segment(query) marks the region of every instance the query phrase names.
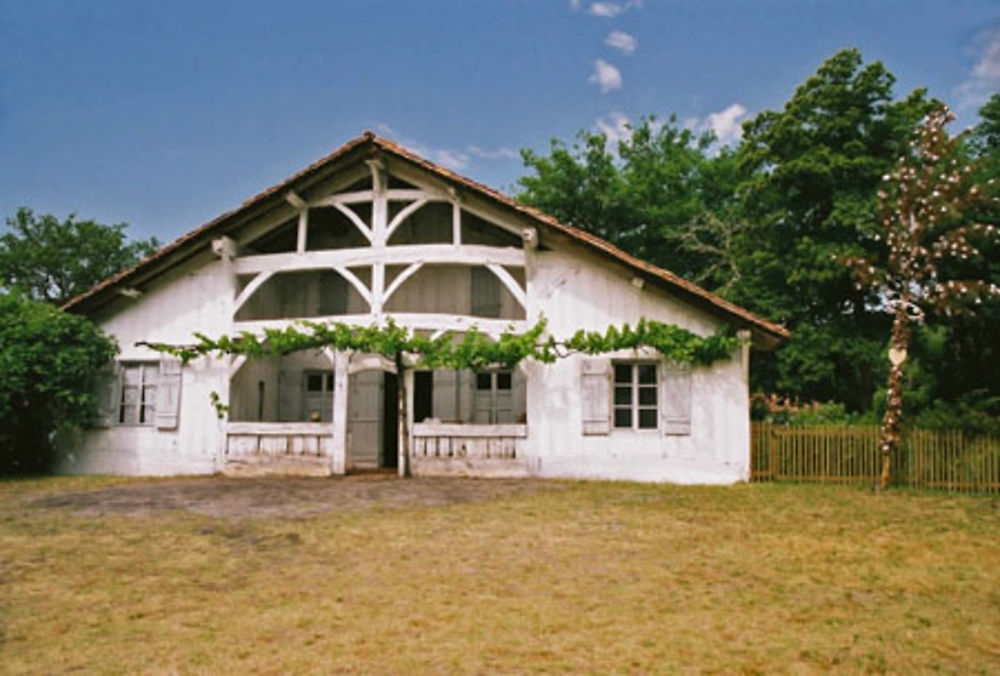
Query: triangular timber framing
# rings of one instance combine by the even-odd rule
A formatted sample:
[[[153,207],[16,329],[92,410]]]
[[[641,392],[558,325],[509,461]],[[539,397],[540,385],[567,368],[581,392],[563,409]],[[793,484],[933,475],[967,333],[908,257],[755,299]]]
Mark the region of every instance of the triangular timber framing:
[[[252,235],[247,228],[258,228],[261,234],[288,220],[289,213],[305,213],[307,207],[328,206],[351,221],[370,243],[374,236],[369,225],[351,208],[352,192],[341,192],[370,178],[387,181],[389,176],[417,181],[430,188],[441,202],[445,202],[507,229],[527,247],[586,249],[611,265],[624,268],[637,286],[648,284],[738,328],[750,330],[755,348],[771,349],[789,335],[787,330],[723,299],[674,274],[628,254],[600,238],[559,221],[494,190],[429,161],[399,145],[367,131],[296,174],[248,199],[239,207],[220,216],[172,242],[130,268],[120,272],[63,305],[66,311],[89,315],[123,296],[135,296],[149,283],[189,259],[210,249],[217,255],[237,259],[236,237],[246,242]],[[371,288],[344,266],[331,265],[372,308],[381,306],[405,280],[420,273],[423,263],[411,260],[394,280],[379,286],[386,291],[383,298],[372,298]],[[397,196],[412,198],[408,205],[387,219],[381,241],[384,246],[411,214],[427,206],[427,192],[389,187]],[[507,289],[523,300],[523,289],[504,267],[504,260],[500,257],[486,263]],[[303,254],[307,246],[304,220],[300,217],[294,250],[288,257]],[[364,186],[353,195],[356,202],[363,201],[372,188]],[[310,195],[335,193],[336,197],[310,201]],[[254,278],[255,289],[268,281],[266,275]],[[241,302],[250,296],[253,290],[243,289]],[[316,267],[315,262],[302,263],[303,269]]]

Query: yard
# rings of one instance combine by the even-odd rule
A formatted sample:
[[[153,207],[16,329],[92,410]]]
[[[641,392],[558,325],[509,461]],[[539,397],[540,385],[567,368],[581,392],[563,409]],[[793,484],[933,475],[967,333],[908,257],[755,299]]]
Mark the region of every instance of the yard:
[[[93,672],[372,672],[395,673],[760,671],[905,671],[994,672],[1000,669],[1000,500],[900,491],[880,496],[858,488],[790,485],[743,485],[730,488],[700,488],[610,483],[425,479],[402,481],[380,477],[344,479],[150,480],[63,478],[0,481],[0,670],[14,673]]]

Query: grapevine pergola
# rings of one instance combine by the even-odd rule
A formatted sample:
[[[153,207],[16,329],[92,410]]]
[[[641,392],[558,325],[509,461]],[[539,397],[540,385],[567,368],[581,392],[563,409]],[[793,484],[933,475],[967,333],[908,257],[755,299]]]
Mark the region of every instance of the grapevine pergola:
[[[202,356],[261,358],[281,356],[300,351],[329,349],[334,351],[381,355],[394,362],[400,374],[408,362],[415,367],[482,370],[493,368],[512,368],[527,358],[548,364],[576,353],[598,355],[627,349],[652,348],[668,359],[687,364],[708,365],[731,356],[742,340],[731,330],[725,329],[704,338],[684,328],[643,318],[635,325],[609,326],[605,332],[579,330],[569,339],[558,341],[551,336],[545,337],[547,321],[543,318],[525,332],[504,331],[496,341],[473,326],[459,338],[455,332],[446,332],[433,339],[397,325],[390,316],[384,323],[361,327],[337,322],[327,323],[301,320],[283,329],[264,329],[262,337],[250,332],[215,338],[195,333],[196,342],[185,346],[146,341],[139,344],[180,359],[185,364]],[[398,392],[398,405],[406,458],[407,427],[405,386],[401,383]],[[210,397],[220,419],[229,408],[214,391]]]

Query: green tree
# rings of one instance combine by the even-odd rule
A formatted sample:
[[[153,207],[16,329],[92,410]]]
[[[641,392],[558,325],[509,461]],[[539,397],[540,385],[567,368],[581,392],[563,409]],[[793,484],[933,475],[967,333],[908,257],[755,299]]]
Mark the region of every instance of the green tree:
[[[60,305],[117,272],[134,264],[160,247],[156,238],[127,242],[125,234],[126,224],[105,225],[91,220],[77,220],[73,214],[63,221],[50,214],[36,216],[31,209],[20,208],[15,216],[6,220],[9,231],[0,235],[0,285],[10,291],[18,291],[33,299]]]
[[[975,127],[970,135],[971,145],[978,156],[992,162],[1000,159],[1000,93],[995,93],[979,110],[980,121]]]
[[[548,156],[522,149],[523,162],[532,173],[520,178],[518,199],[550,214],[564,222],[600,236],[628,252],[691,279],[709,283],[723,283],[731,278],[727,228],[732,209],[739,207],[734,191],[741,177],[733,153],[725,149],[713,156],[709,152],[714,136],[679,128],[673,116],[662,125],[650,116],[629,131],[627,138],[611,144],[605,134],[581,130],[572,146],[552,139]]]
[[[798,89],[781,111],[766,111],[744,124],[744,139],[739,151],[742,167],[750,177],[741,187],[747,218],[754,225],[743,240],[741,268],[748,271],[731,292],[732,299],[790,327],[794,335],[788,345],[773,355],[758,355],[754,371],[755,387],[808,399],[841,401],[854,411],[867,409],[885,366],[880,358],[887,322],[871,309],[877,301],[868,290],[856,289],[849,273],[836,259],[852,255],[862,255],[879,247],[867,233],[875,212],[875,194],[882,175],[888,171],[908,141],[914,125],[932,106],[921,89],[900,100],[893,99],[894,77],[879,61],[865,65],[858,50],[843,50],[825,61]]]
[[[91,418],[94,408],[95,379],[99,371],[114,355],[117,348],[96,326],[84,318],[66,313],[49,304],[37,302],[12,294],[0,294],[0,472],[32,472],[46,469],[51,459],[51,434],[60,428],[85,425]]]

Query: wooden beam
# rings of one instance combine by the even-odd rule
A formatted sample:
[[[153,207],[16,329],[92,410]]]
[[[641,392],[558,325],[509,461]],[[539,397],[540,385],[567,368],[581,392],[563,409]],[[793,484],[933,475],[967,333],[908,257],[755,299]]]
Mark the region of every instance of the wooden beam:
[[[526,264],[525,250],[511,247],[494,247],[479,245],[432,244],[428,245],[409,245],[388,247],[381,250],[369,247],[289,253],[250,255],[238,257],[233,262],[235,273],[242,274],[269,271],[284,271],[329,268],[339,266],[350,267],[381,262],[388,264],[404,264],[419,261],[427,263],[483,265],[494,264],[522,267]]]
[[[348,370],[349,354],[345,352],[337,352],[335,355],[334,374],[333,410],[332,417],[333,435],[331,455],[331,473],[336,475],[346,473],[348,414],[349,380]]]
[[[424,264],[421,260],[411,264],[398,275],[384,292],[382,298],[382,302],[383,306],[400,287],[408,279],[421,269]]]
[[[419,437],[527,437],[527,425],[522,423],[504,424],[467,424],[445,423],[421,422],[413,425],[413,436]]]
[[[239,294],[234,301],[233,308],[233,316],[235,317],[239,310],[249,299],[270,277],[274,275],[278,271],[266,271],[258,274]]]
[[[521,232],[521,237],[525,248],[533,250],[538,248],[539,238],[537,229],[529,226],[530,227],[524,227]]]
[[[367,288],[361,280],[350,270],[344,266],[333,266],[332,268],[352,284],[365,301],[371,306],[373,301],[371,290]]]
[[[487,335],[497,337],[507,330],[522,332],[530,328],[526,320],[502,320],[460,315],[423,313],[389,313],[397,325],[415,330],[464,332],[474,326]],[[295,326],[303,319],[318,323],[339,322],[359,326],[370,326],[380,319],[371,313],[365,314],[341,315],[275,320],[233,321],[233,332],[247,331],[261,336],[265,329],[284,329]]]
[[[225,425],[227,434],[253,434],[265,436],[283,436],[293,434],[320,435],[329,435],[333,433],[333,425],[329,423],[303,422],[285,422],[281,423],[269,422],[229,422]]]
[[[385,238],[386,243],[390,239],[393,233],[408,217],[428,203],[429,199],[424,197],[409,204],[398,213],[387,226]]]
[[[390,359],[380,354],[366,354],[354,353],[350,360],[348,368],[348,373],[353,374],[366,371],[379,370],[393,373],[397,372],[396,364]]]
[[[640,290],[644,288],[645,280],[637,276],[633,276],[630,281],[631,285],[635,288]]]
[[[211,248],[213,253],[221,259],[231,260],[237,256],[238,252],[238,247],[235,241],[231,238],[227,236],[221,236],[211,240]]]
[[[299,214],[297,229],[297,240],[296,251],[300,254],[306,252],[308,237],[308,209],[302,209]]]
[[[228,373],[229,379],[231,380],[247,361],[247,356],[241,354],[234,357],[229,366]]]
[[[353,210],[341,203],[333,201],[332,206],[345,215],[358,229],[367,239],[371,244],[373,241],[373,230],[367,226]]]
[[[290,205],[299,210],[307,209],[308,205],[295,191],[291,190],[286,193],[285,198]]]
[[[375,157],[377,158],[366,160],[365,162],[372,174],[374,189],[376,193],[384,192],[387,187],[387,179],[386,164],[382,157]]]
[[[488,264],[486,267],[493,273],[508,290],[526,312],[527,308],[526,292],[520,285],[510,272],[502,266],[495,264]]]
[[[315,201],[313,206],[331,206],[334,204],[350,204],[368,202],[372,201],[374,197],[374,190],[366,190],[364,191],[358,191],[342,193],[337,193]]]

